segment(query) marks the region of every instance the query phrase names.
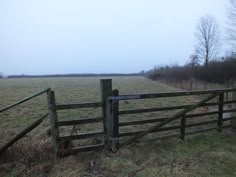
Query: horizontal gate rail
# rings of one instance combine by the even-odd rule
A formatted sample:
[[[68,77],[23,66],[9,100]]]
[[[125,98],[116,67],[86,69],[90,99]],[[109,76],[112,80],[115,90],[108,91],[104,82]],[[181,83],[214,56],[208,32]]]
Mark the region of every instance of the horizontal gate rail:
[[[120,111],[119,110],[119,115],[131,114],[144,113],[155,112],[171,110],[184,109],[188,108],[194,105],[195,104],[190,104],[192,105],[188,105],[172,106],[156,108],[139,109],[124,110]],[[219,102],[216,102],[212,103],[206,103],[202,105],[201,106],[201,107],[212,106],[219,105]],[[222,104],[227,104],[236,103],[235,99],[234,101],[227,101]]]
[[[160,122],[168,119],[169,118],[171,117],[166,117],[164,118],[160,118],[141,120],[133,121],[121,122],[120,121],[119,126],[123,127],[121,126],[127,126],[136,125],[150,123]],[[189,114],[185,115],[185,118],[189,118],[200,117],[211,115],[216,115],[220,112],[218,111],[213,111],[211,112],[201,113]]]
[[[85,108],[93,108],[102,107],[103,103],[101,102],[92,102],[90,103],[78,103],[62,104],[56,104],[55,107],[56,110],[61,110],[70,109]]]
[[[165,120],[169,118],[170,117],[168,117],[164,118],[152,119],[143,120],[133,121],[121,122],[120,121],[119,126],[125,126],[136,125],[150,123],[160,122]]]
[[[10,105],[0,108],[0,113],[5,111],[16,106],[32,99],[49,91],[50,91],[50,88],[48,88],[44,90],[30,96],[22,99]]]
[[[229,118],[225,118],[221,121],[224,121],[222,122],[232,120],[236,120],[236,117],[231,117]]]
[[[167,127],[161,128],[157,130],[151,131],[150,133],[160,132],[174,130],[179,130],[180,128],[180,126],[173,126],[171,127]],[[119,137],[132,136],[139,135],[137,134],[143,133],[146,131],[144,130],[142,131],[137,131],[129,132],[121,133],[120,132]]]
[[[213,94],[217,94],[231,92],[236,92],[236,88],[232,88],[228,89],[216,89],[204,90],[188,91],[170,92],[157,93],[147,94],[134,94],[128,95],[112,96],[108,98],[111,100],[124,100],[141,99],[148,99],[155,98],[170,97],[185,96],[196,95]]]
[[[203,125],[214,124],[218,122],[218,120],[213,120],[209,121],[205,121],[191,124],[186,124],[185,126],[186,128],[190,127],[194,127]]]
[[[215,130],[217,130],[217,127],[212,127],[214,128],[209,128],[197,130],[186,132],[186,135],[191,135],[201,133],[207,132]]]
[[[209,112],[201,113],[190,114],[186,114],[185,117],[186,118],[190,118],[201,117],[211,115],[215,115],[219,113],[219,111],[213,111]]]
[[[102,122],[103,120],[103,118],[101,117],[97,117],[99,118],[86,118],[80,119],[82,118],[74,120],[60,121],[56,122],[56,125],[59,126],[69,126],[78,124],[82,124],[95,123]]]

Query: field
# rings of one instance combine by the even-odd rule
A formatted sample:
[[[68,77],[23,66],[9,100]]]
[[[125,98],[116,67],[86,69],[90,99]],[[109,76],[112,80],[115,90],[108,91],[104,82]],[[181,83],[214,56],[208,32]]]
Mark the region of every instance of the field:
[[[177,176],[230,176],[236,176],[236,147],[235,134],[229,131],[225,131],[222,133],[209,133],[188,137],[185,142],[178,139],[171,139],[148,143],[136,143],[119,150],[116,154],[103,150],[98,152],[82,153],[60,159],[55,158],[50,137],[48,136],[49,120],[46,121],[18,142],[3,155],[0,158],[0,176],[23,176],[76,177],[104,176],[131,177]],[[56,100],[58,103],[89,102],[100,101],[100,91],[99,78],[39,78],[35,79],[4,79],[0,80],[0,107],[10,104],[19,99],[49,87],[56,92]],[[0,125],[0,146],[5,143],[18,132],[33,121],[47,112],[47,103],[46,96],[43,95],[33,100],[5,112],[1,114]],[[120,94],[139,93],[146,93],[176,91],[172,87],[140,77],[113,77],[113,89],[119,89]],[[197,101],[200,98],[194,97],[180,97],[176,98],[165,98],[146,101],[139,101],[121,102],[120,107],[124,109],[141,108],[174,105],[184,103],[189,104]],[[86,110],[60,111],[58,115],[60,120],[65,120],[83,117],[93,117],[101,115],[101,109],[84,109]],[[142,119],[150,117],[167,117],[175,112],[162,112],[157,114],[152,113],[141,115],[134,115],[126,117],[121,117],[120,121],[136,119]],[[102,125],[96,124],[92,126],[85,126],[81,128],[81,132],[102,129]],[[71,129],[60,129],[61,134],[67,134]],[[145,128],[145,125],[140,127],[130,127],[129,130],[132,129]],[[122,131],[126,131],[125,127]]]

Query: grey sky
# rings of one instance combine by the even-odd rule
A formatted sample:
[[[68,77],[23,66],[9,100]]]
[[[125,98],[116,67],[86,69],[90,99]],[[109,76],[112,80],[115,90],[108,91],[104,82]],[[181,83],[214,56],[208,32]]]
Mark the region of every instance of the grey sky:
[[[195,40],[194,31],[199,18],[207,14],[214,16],[217,20],[223,32],[226,21],[226,0],[118,0],[71,0],[67,1],[63,0],[0,0],[0,72],[7,74],[42,74],[65,73],[127,73],[150,69],[155,65],[172,64],[184,64],[188,59],[193,50]]]

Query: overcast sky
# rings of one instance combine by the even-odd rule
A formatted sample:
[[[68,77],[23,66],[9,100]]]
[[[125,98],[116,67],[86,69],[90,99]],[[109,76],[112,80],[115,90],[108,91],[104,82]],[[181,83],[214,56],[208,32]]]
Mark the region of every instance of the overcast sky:
[[[226,22],[226,0],[109,0],[0,0],[0,71],[8,75],[13,74],[52,74],[57,73],[61,74],[66,73],[128,73],[151,69],[154,65],[158,66],[168,64],[185,64],[194,49],[195,38],[194,33],[199,18],[207,14],[215,17],[223,33]]]

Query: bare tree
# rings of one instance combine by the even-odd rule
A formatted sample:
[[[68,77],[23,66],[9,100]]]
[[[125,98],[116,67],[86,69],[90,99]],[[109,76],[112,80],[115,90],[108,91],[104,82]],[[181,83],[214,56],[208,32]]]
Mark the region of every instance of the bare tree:
[[[216,57],[218,50],[220,46],[220,31],[217,23],[215,19],[211,16],[204,16],[206,17],[201,17],[199,22],[197,26],[195,35],[197,39],[196,51],[198,56],[202,59],[204,60],[205,70],[207,73],[208,64],[210,60]],[[204,86],[206,89],[206,80]]]
[[[206,17],[201,17],[199,22],[197,26],[195,35],[197,39],[196,51],[199,57],[203,59],[204,59],[204,64],[207,68],[209,61],[215,57],[216,57],[220,44],[220,31],[217,23],[215,19],[211,16],[204,16]]]
[[[227,9],[228,11],[228,28],[229,40],[234,41],[236,41],[236,28],[235,30],[236,26],[236,0],[229,0],[229,4],[230,3]]]

